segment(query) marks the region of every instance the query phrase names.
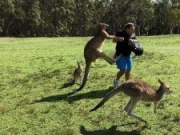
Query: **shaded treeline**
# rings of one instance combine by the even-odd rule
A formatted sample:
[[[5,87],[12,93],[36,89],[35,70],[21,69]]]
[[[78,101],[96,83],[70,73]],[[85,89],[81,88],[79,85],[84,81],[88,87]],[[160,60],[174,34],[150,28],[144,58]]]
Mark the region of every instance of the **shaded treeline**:
[[[0,0],[0,36],[27,36],[25,37],[33,36],[89,36],[95,34],[96,30],[96,24],[99,22],[104,22],[110,25],[108,32],[112,34],[123,27],[126,22],[132,22],[136,24],[137,34],[143,35],[147,34],[151,35],[164,34],[180,33],[180,0],[163,0],[160,2],[153,2],[150,0]]]

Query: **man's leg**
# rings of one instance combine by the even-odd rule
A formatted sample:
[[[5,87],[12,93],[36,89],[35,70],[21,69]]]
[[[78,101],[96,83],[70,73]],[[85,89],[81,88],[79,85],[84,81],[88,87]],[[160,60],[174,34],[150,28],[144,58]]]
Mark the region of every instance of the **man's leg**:
[[[131,71],[126,71],[125,73],[125,77],[126,81],[130,79],[130,77]]]
[[[118,80],[124,75],[125,71],[124,70],[120,70],[117,74],[116,76],[116,80],[120,81]]]
[[[131,72],[132,66],[132,59],[130,55],[128,58],[127,56],[127,71],[125,73],[125,77],[126,81],[130,79]]]
[[[118,81],[119,81],[120,78],[124,75],[125,71],[124,70],[120,70],[118,73],[117,71],[116,78],[113,83],[114,85],[114,87],[118,87],[119,85]]]
[[[117,67],[119,70],[120,71],[116,74],[116,78],[113,83],[114,83],[114,87],[118,87],[118,83],[119,79],[123,76],[126,70],[126,64],[125,57],[121,56],[123,57],[121,57],[116,61]]]

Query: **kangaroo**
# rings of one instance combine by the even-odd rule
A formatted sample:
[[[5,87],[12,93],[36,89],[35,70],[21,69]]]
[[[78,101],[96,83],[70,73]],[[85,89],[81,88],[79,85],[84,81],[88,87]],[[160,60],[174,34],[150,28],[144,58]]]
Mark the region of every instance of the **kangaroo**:
[[[96,61],[96,59],[101,58],[102,58],[108,62],[110,64],[111,64],[115,63],[114,59],[113,59],[108,56],[102,51],[102,47],[104,43],[105,39],[113,39],[114,37],[115,36],[110,36],[105,30],[110,26],[104,23],[99,23],[98,30],[97,36],[96,34],[90,41],[88,41],[84,49],[84,56],[86,65],[85,70],[85,71],[82,83],[80,87],[80,88],[77,89],[74,93],[74,94],[82,89],[85,85],[86,84],[90,69],[91,63]]]
[[[141,121],[147,123],[147,121],[136,115],[133,111],[137,103],[141,100],[143,101],[154,102],[154,113],[156,113],[156,110],[158,102],[160,101],[165,93],[171,93],[172,91],[164,82],[159,79],[160,86],[157,91],[153,88],[147,83],[141,80],[135,80],[131,79],[123,83],[123,84],[109,92],[103,99],[99,104],[89,111],[94,111],[100,107],[106,102],[113,96],[120,92],[125,92],[123,93],[131,98],[127,104],[124,109],[128,114],[129,115],[135,118],[136,118]]]
[[[77,80],[80,79],[80,84],[81,82],[82,72],[83,70],[81,62],[82,63],[81,61],[77,61],[77,63],[78,67],[74,70],[73,75],[74,79],[73,82],[76,83],[77,83]]]

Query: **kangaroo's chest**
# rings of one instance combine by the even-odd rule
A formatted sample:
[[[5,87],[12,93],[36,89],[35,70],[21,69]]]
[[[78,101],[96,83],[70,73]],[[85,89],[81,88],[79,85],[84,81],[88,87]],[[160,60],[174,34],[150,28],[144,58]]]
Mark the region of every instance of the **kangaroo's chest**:
[[[144,91],[142,94],[142,96],[141,100],[143,101],[152,102],[156,100],[156,92],[152,90],[152,92],[150,89],[149,91]]]
[[[87,43],[86,47],[91,48],[96,48],[94,49],[98,48],[96,49],[101,49],[105,41],[105,38],[101,36],[98,36],[93,38]]]

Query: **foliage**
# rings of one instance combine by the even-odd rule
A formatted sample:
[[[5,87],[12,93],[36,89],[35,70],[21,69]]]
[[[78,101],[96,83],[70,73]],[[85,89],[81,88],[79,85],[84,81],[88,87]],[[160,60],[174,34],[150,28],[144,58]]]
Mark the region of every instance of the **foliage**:
[[[180,21],[179,17],[180,13],[180,4],[178,0],[162,0],[161,2],[149,0],[87,0],[53,0],[49,1],[41,0],[0,0],[0,35],[3,36],[63,36],[90,36],[96,34],[96,24],[99,22],[104,22],[110,25],[109,31],[112,35],[119,29],[123,29],[125,23],[132,22],[136,24],[137,34],[141,35],[154,34],[165,34],[180,33]]]

